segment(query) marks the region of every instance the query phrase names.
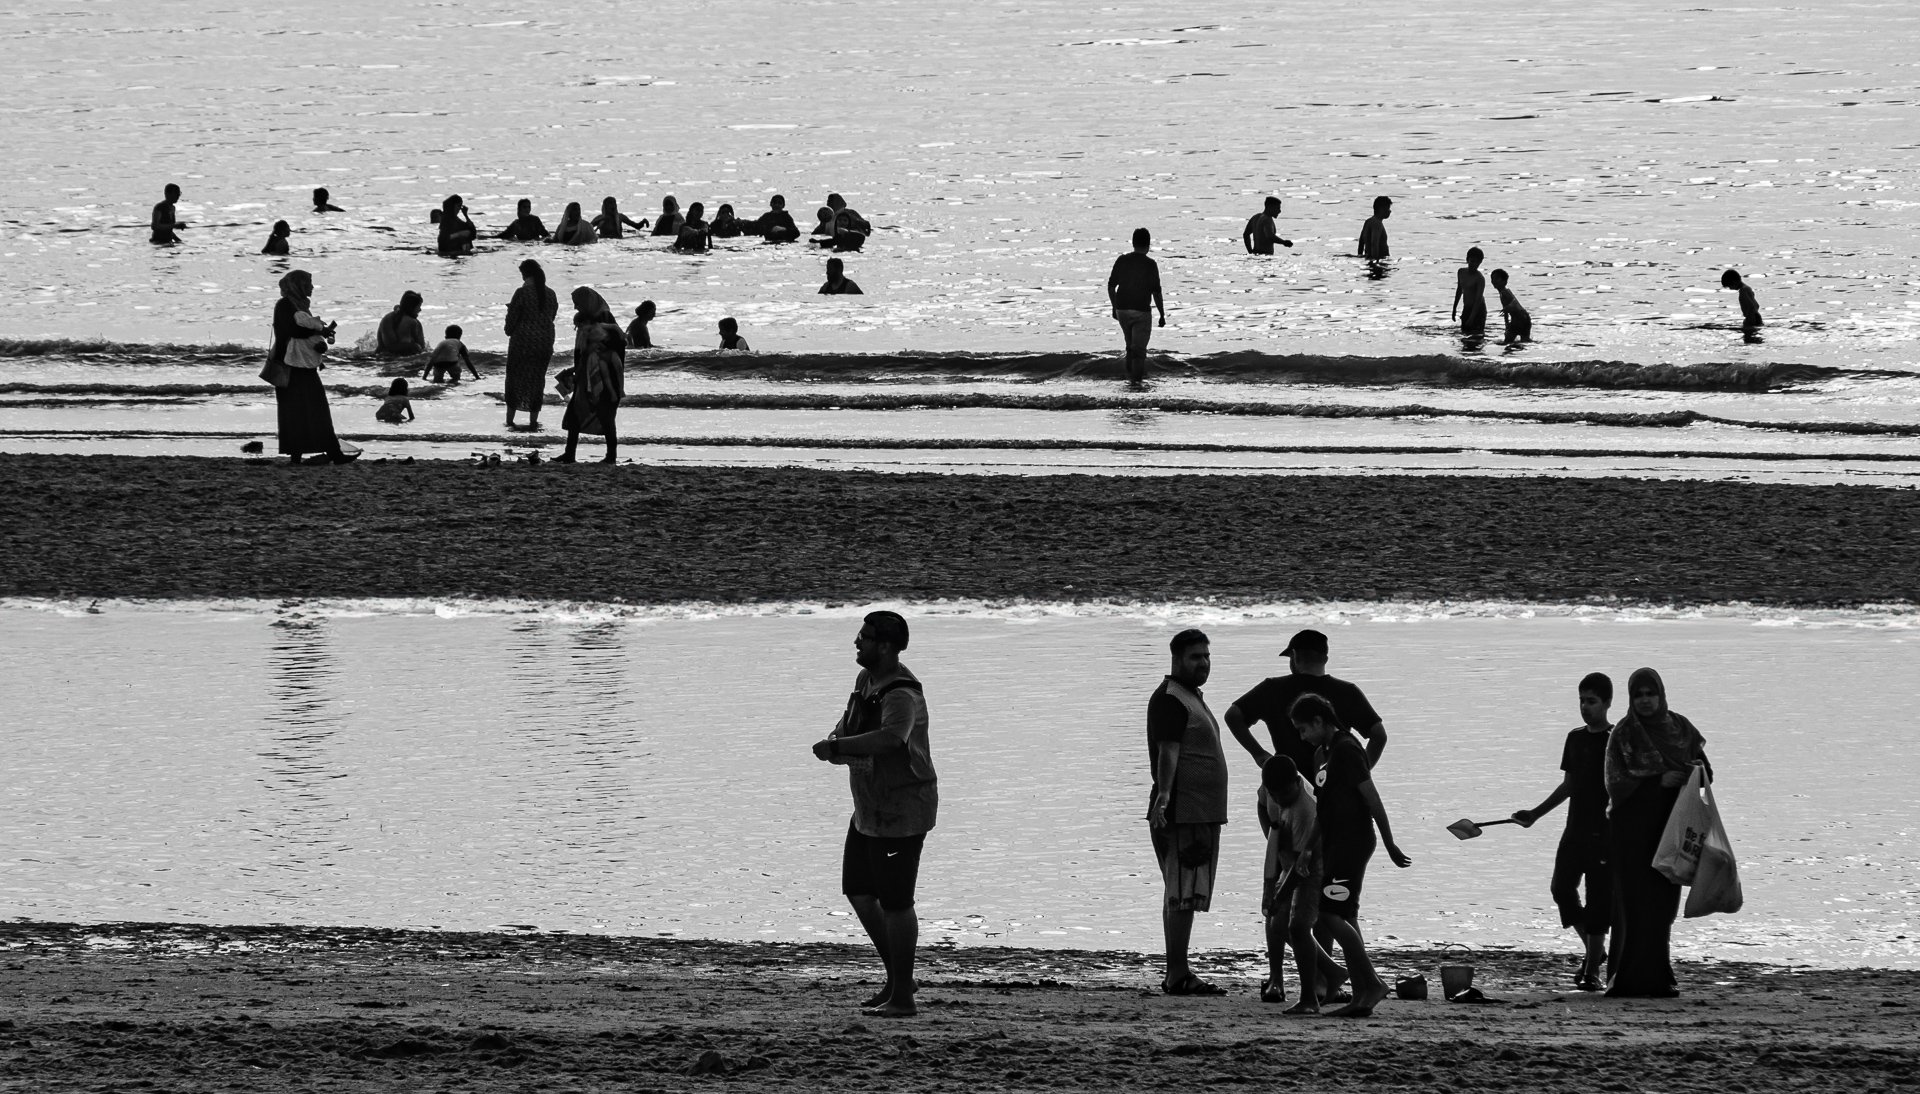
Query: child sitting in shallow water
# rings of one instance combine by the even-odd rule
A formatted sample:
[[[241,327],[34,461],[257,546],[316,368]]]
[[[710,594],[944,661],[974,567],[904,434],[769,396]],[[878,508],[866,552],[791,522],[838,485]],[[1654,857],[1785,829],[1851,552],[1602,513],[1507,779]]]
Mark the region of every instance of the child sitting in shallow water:
[[[408,397],[409,387],[406,378],[395,378],[390,386],[389,392],[376,413],[376,420],[397,424],[403,420],[412,421],[415,415]]]
[[[737,321],[730,316],[719,320],[718,327],[720,338],[720,350],[727,351],[751,352],[750,347],[745,339],[739,335]]]

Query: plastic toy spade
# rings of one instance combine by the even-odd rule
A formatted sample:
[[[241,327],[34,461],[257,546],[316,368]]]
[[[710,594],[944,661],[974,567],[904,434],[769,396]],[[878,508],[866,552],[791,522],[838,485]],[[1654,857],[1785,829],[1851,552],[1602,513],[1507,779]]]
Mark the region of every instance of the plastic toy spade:
[[[1519,823],[1511,818],[1484,822],[1476,822],[1463,818],[1447,826],[1447,830],[1460,840],[1467,840],[1479,837],[1484,827],[1500,824]]]

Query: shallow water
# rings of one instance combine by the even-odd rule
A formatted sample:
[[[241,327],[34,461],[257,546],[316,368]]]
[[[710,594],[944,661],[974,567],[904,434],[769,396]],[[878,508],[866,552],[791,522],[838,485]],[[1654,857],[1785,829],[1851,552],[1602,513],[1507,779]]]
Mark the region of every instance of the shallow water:
[[[856,931],[836,893],[838,842],[847,810],[845,780],[806,752],[831,724],[852,678],[853,609],[807,604],[736,610],[411,602],[64,605],[17,601],[0,606],[1,697],[14,730],[0,788],[1,914],[86,921],[141,919],[544,929],[765,939],[848,938]],[[1465,813],[1483,821],[1538,802],[1556,784],[1560,739],[1577,720],[1570,688],[1585,671],[1662,667],[1677,707],[1704,730],[1747,893],[1746,911],[1677,927],[1681,953],[1838,965],[1920,966],[1920,862],[1911,851],[1920,762],[1901,734],[1920,673],[1920,622],[1910,613],[1641,613],[1493,605],[1279,605],[1266,609],[943,605],[915,607],[911,663],[926,682],[942,788],[941,823],[929,841],[920,907],[934,940],[1157,950],[1156,880],[1139,818],[1146,792],[1140,707],[1158,679],[1171,630],[1195,621],[1214,633],[1216,709],[1272,670],[1288,633],[1311,622],[1333,630],[1336,673],[1363,684],[1392,734],[1377,780],[1412,870],[1373,864],[1363,917],[1371,937],[1397,942],[1571,948],[1544,890],[1560,818],[1459,844],[1443,828]],[[1237,810],[1226,831],[1221,890],[1195,934],[1200,947],[1257,947],[1258,844],[1250,760],[1234,768]]]

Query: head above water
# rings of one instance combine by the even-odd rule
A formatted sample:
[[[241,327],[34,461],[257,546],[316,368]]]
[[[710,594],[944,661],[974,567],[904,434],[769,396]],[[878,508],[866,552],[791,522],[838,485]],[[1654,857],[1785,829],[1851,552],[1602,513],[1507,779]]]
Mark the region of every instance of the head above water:
[[[271,234],[276,237],[285,237],[290,236],[290,223],[284,220],[279,220],[274,223]]]
[[[731,219],[735,217],[735,212],[733,206],[729,203],[722,203],[719,207],[716,214],[716,218]]]
[[[1477,268],[1484,261],[1484,253],[1480,247],[1476,246],[1469,248],[1466,254],[1466,260],[1469,267]]]
[[[704,210],[704,206],[702,202],[695,201],[688,208],[687,214],[689,220],[699,220],[703,218]]]
[[[837,212],[837,211],[846,207],[846,201],[839,193],[831,193],[826,197],[826,202],[829,207]]]
[[[770,208],[777,210],[784,209],[786,204],[786,200],[783,195],[776,194],[771,197],[769,202]]]
[[[451,215],[456,214],[464,209],[464,201],[457,193],[449,196],[442,203],[443,214]]]
[[[826,263],[826,273],[829,279],[843,276],[844,270],[844,263],[842,259],[836,257],[828,259]]]
[[[637,318],[644,322],[649,321],[657,314],[656,302],[650,300],[644,300],[636,307],[635,312]]]
[[[522,198],[517,203],[516,207],[517,215],[521,217],[525,217],[530,215],[532,210],[532,203],[530,199]]]
[[[677,213],[679,209],[679,205],[676,198],[672,195],[668,195],[663,198],[662,205],[662,212],[665,214],[672,214]]]
[[[1500,268],[1492,271],[1490,275],[1490,281],[1497,288],[1503,287],[1508,283],[1509,277],[1506,269]]]
[[[721,334],[733,334],[737,332],[738,328],[738,322],[732,317],[726,317],[719,320],[717,326]]]
[[[330,193],[328,189],[324,187],[317,187],[312,192],[312,196],[313,202],[316,206],[326,204],[330,199]]]
[[[577,202],[570,202],[565,208],[562,215],[563,222],[569,223],[579,221],[583,215],[581,204]]]
[[[835,216],[834,212],[830,207],[823,206],[817,209],[817,218],[820,224],[825,225],[831,224],[834,220]]]
[[[602,213],[609,216],[617,216],[618,212],[617,199],[612,196],[607,196],[603,198],[602,209]]]
[[[423,305],[423,296],[418,292],[411,290],[405,290],[402,295],[397,307],[402,314],[417,317]]]
[[[1169,642],[1171,657],[1170,675],[1177,681],[1188,687],[1199,687],[1205,684],[1210,676],[1210,643],[1206,633],[1196,628],[1190,628],[1178,632]]]
[[[1133,250],[1144,253],[1150,249],[1152,237],[1147,228],[1139,227],[1134,230],[1131,237]]]
[[[1721,276],[1721,284],[1723,288],[1737,290],[1743,287],[1743,281],[1741,276],[1736,270],[1728,269]]]
[[[182,195],[181,188],[176,184],[168,183],[164,189],[164,196],[167,201],[178,201]]]

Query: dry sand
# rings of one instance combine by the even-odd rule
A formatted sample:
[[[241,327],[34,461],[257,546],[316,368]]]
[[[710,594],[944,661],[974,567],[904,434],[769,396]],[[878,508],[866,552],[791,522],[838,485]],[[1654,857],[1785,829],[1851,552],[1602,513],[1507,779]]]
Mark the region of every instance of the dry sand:
[[[936,949],[923,960],[920,1016],[896,1021],[861,1017],[855,1005],[877,985],[868,952],[854,947],[328,929],[12,924],[0,926],[0,1091],[364,1091],[939,1090],[943,1091],[1183,1089],[1242,1083],[1282,1089],[1451,1091],[1881,1091],[1920,1084],[1914,1017],[1920,972],[1794,970],[1738,963],[1685,963],[1682,999],[1621,1001],[1557,990],[1573,972],[1567,954],[1383,952],[1382,971],[1435,974],[1442,961],[1473,963],[1490,1006],[1390,1000],[1369,1020],[1286,1018],[1254,994],[1253,954],[1204,955],[1200,971],[1235,989],[1225,998],[1170,999],[1150,991],[1158,964],[1135,954],[991,949]]]
[[[0,553],[6,560],[0,595],[99,597],[478,596],[638,602],[999,598],[1063,600],[1498,599],[1844,606],[1920,600],[1920,490],[1638,480],[1390,476],[1260,477],[971,476],[767,469],[363,463],[297,468],[275,460],[0,455]]]

